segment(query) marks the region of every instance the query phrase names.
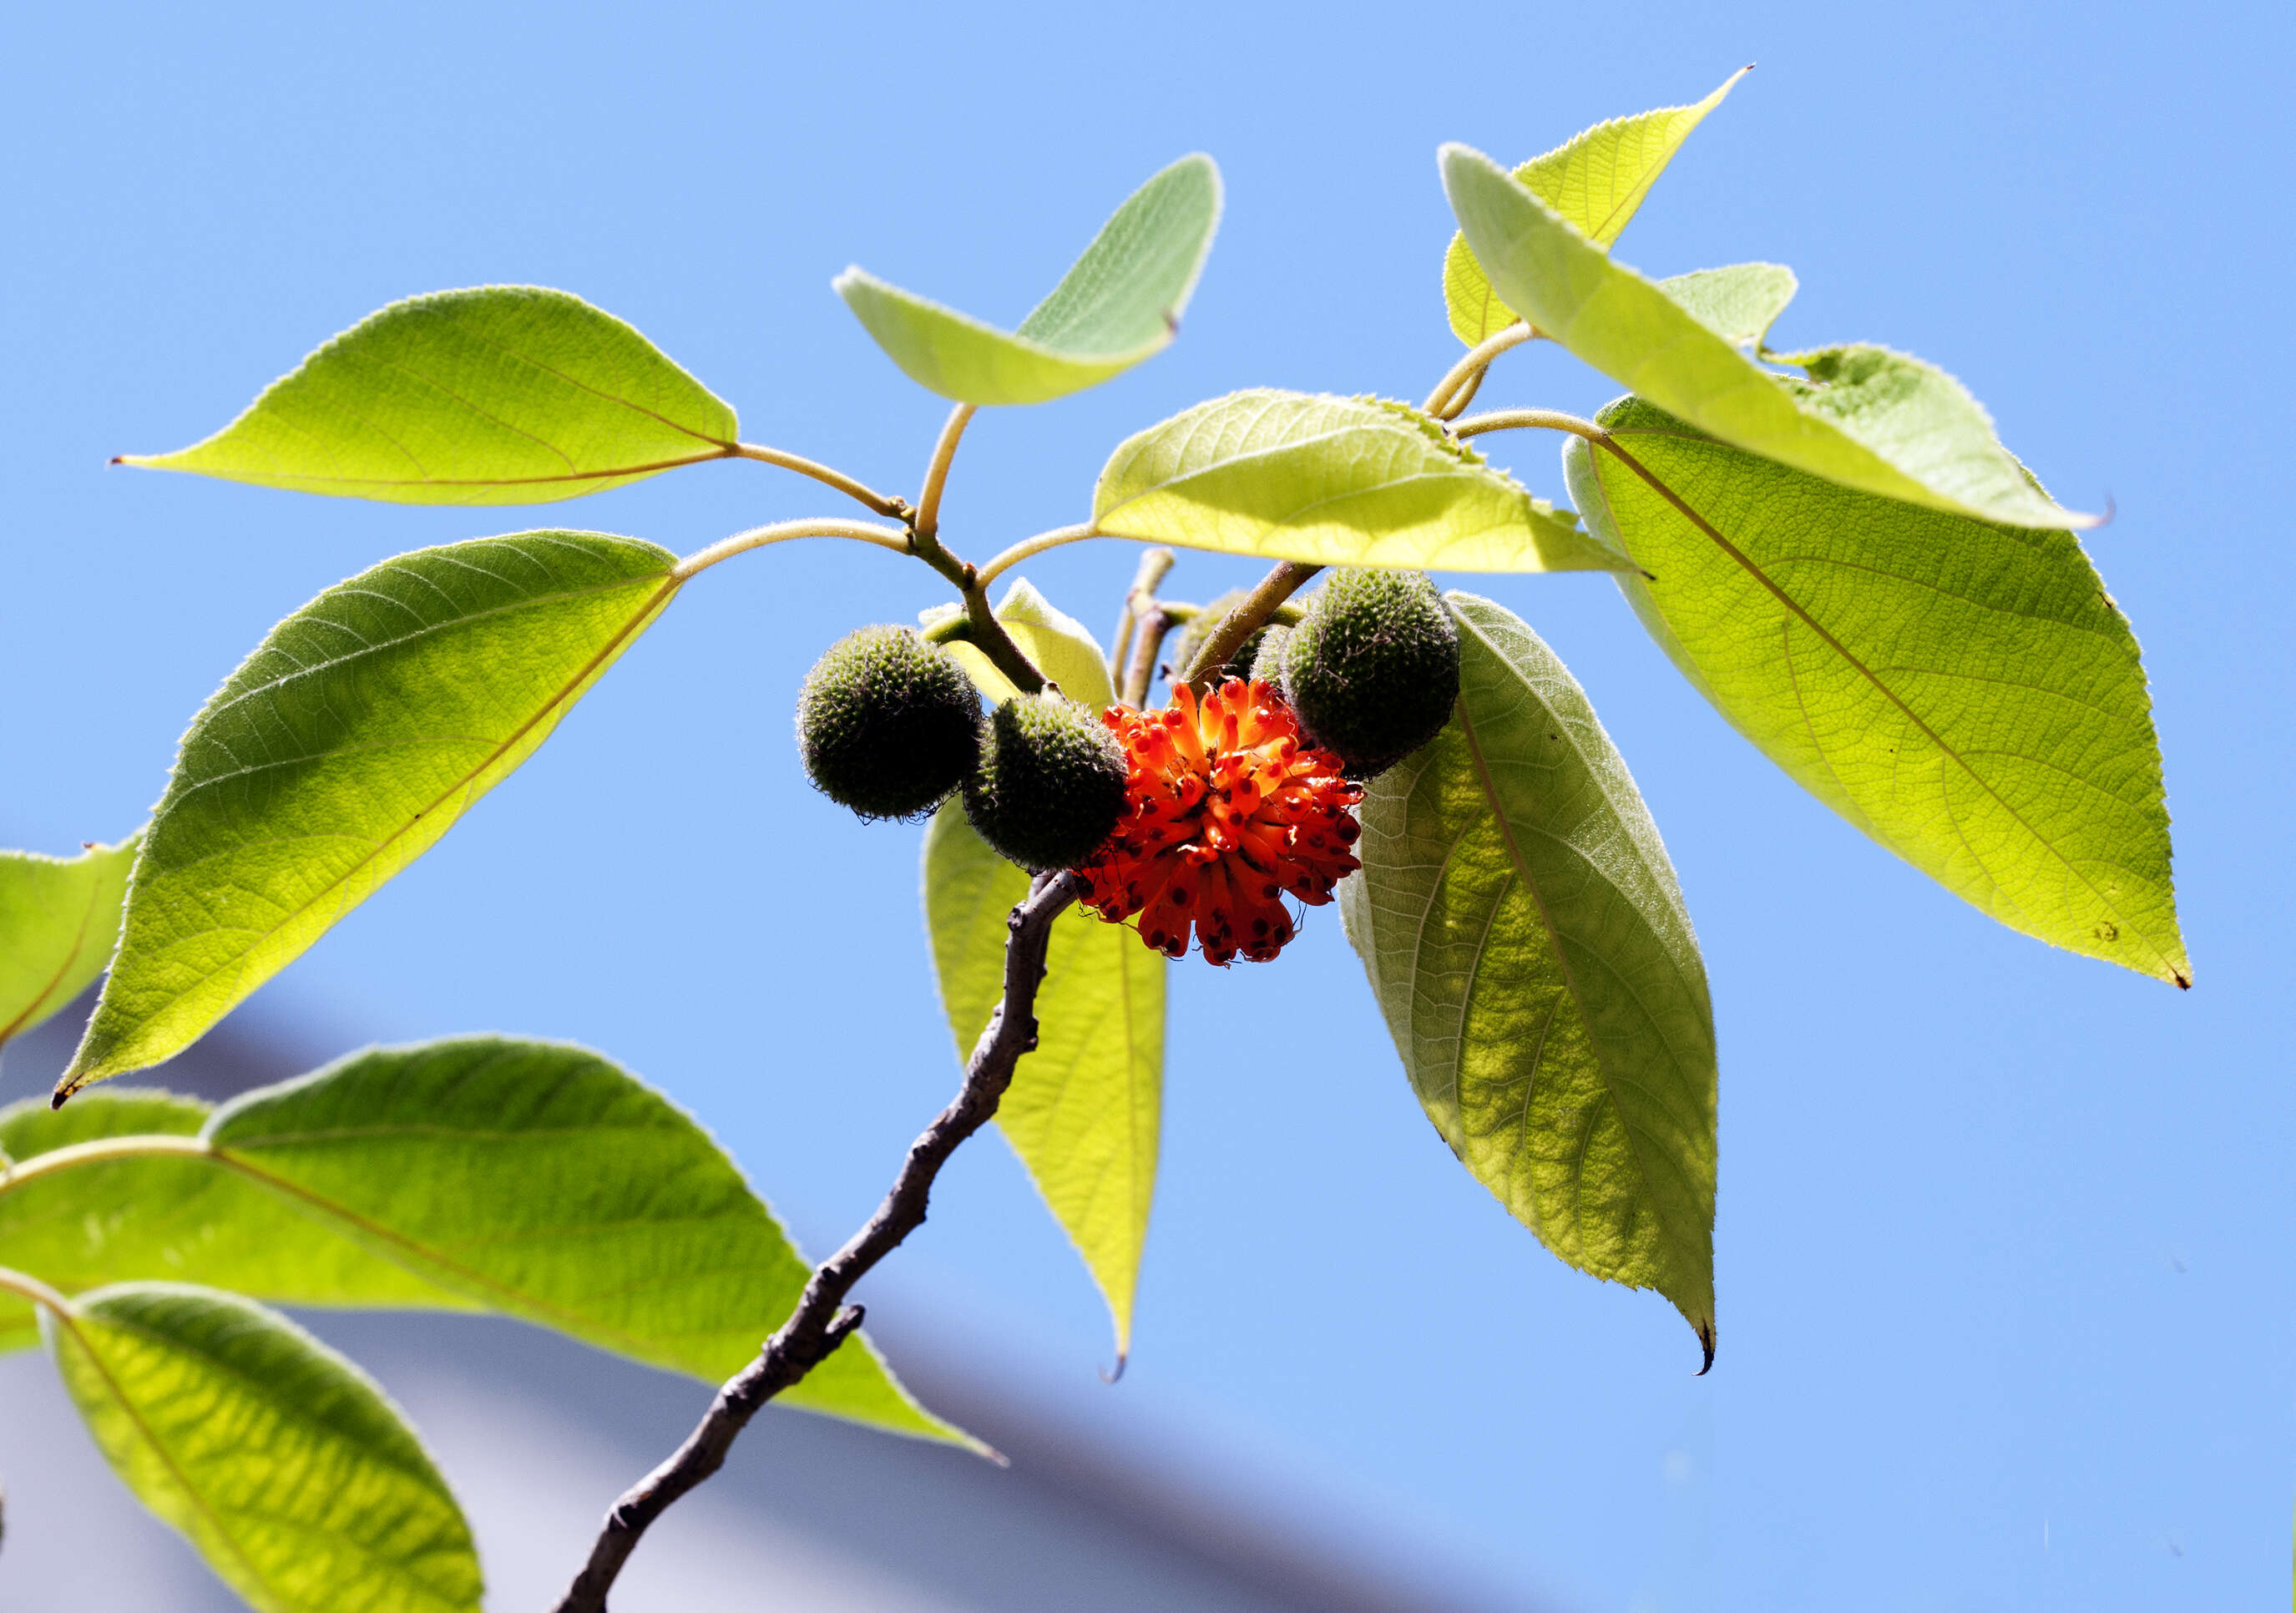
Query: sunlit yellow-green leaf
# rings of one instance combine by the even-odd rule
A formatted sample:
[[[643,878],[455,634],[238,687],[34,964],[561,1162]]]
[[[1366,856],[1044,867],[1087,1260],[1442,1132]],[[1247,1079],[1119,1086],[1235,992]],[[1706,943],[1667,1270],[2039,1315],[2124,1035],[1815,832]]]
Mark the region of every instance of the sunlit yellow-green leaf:
[[[1222,204],[1218,168],[1207,155],[1185,157],[1152,177],[1119,209],[1049,296],[1012,333],[903,290],[853,266],[836,278],[834,287],[887,355],[916,382],[951,399],[980,405],[1016,405],[1049,401],[1110,379],[1159,352],[1172,340],[1209,252]]]
[[[122,463],[308,492],[413,504],[490,505],[552,502],[620,486],[676,466],[726,456],[739,438],[735,413],[627,323],[567,293],[532,286],[492,286],[422,295],[390,305],[321,347],[217,435],[173,454],[123,456]]]
[[[1622,398],[1599,417],[1619,443],[1696,513],[1688,517],[1611,455],[1570,439],[1565,469],[1587,517],[1655,576],[1621,575],[1621,585],[1650,633],[1727,719],[1816,797],[1890,849],[2011,929],[2183,986],[2191,973],[2176,913],[2161,762],[2137,644],[2072,534],[1983,523],[1851,491],[1712,440],[1641,399]]]
[[[1759,347],[1772,324],[1796,295],[1799,282],[1791,269],[1780,265],[1755,262],[1690,272],[1657,282],[1660,288],[1694,318],[1734,346]]]
[[[1362,870],[1340,886],[1343,918],[1419,1099],[1460,1161],[1554,1252],[1582,1271],[1664,1294],[1713,1349],[1717,1062],[1705,970],[1669,857],[1632,779],[1570,674],[1521,619],[1488,600],[1451,593],[1462,647],[1461,691],[1452,720],[1433,742],[1372,782],[1360,813]]]
[[[34,1027],[66,1005],[104,970],[119,936],[121,908],[140,835],[111,846],[90,846],[75,858],[54,858],[27,852],[0,852],[0,1044]]]
[[[1037,1000],[1039,1044],[1019,1062],[996,1121],[1086,1263],[1111,1309],[1119,1362],[1129,1348],[1135,1293],[1157,1168],[1163,1052],[1166,962],[1131,932],[1074,906],[1055,920],[1049,945],[1047,974]],[[1028,893],[1029,876],[988,848],[954,803],[939,811],[927,831],[922,865],[926,915],[940,993],[960,1060],[968,1057],[1002,995],[1007,913]]]
[[[1066,695],[1098,712],[1116,699],[1103,651],[1085,626],[1054,607],[1025,579],[1015,578],[994,612],[1029,661]],[[981,651],[961,639],[947,645],[992,707],[1017,696],[1018,692]],[[922,612],[922,620],[931,625],[957,614],[963,608],[948,604]]]
[[[329,590],[280,624],[193,720],[129,881],[121,944],[96,1011],[59,1093],[159,1062],[188,1044],[444,834],[472,803],[520,765],[675,594],[674,555],[652,544],[599,533],[539,531],[456,544],[402,555]]]
[[[2039,490],[1997,440],[1985,411],[1953,378],[1921,361],[1871,346],[1849,349],[1830,373],[1791,381],[1766,369],[1652,282],[1624,266],[1479,151],[1452,144],[1442,151],[1442,172],[1454,210],[1496,285],[1545,334],[1596,369],[1710,436],[1840,485],[1948,512],[2021,526],[2058,528],[2095,521],[2062,510]]]
[[[483,1584],[472,1540],[457,1502],[420,1442],[378,1387],[353,1364],[281,1316],[233,1295],[176,1284],[142,1283],[100,1290],[42,1317],[62,1378],[108,1462],[144,1503],[191,1540],[217,1575],[262,1613],[477,1613]]]
[[[1742,69],[1701,102],[1610,120],[1589,128],[1560,147],[1518,166],[1513,176],[1597,245],[1606,248],[1614,242],[1687,136],[1751,69]],[[1444,260],[1444,285],[1447,315],[1455,334],[1471,348],[1520,317],[1494,291],[1464,233],[1456,233]]]
[[[1396,402],[1254,389],[1209,401],[1135,435],[1114,450],[1095,488],[1094,521],[1100,533],[1226,553],[1314,563],[1478,571],[1610,569],[1625,562],[1577,527],[1575,517],[1537,497],[1421,412]]]

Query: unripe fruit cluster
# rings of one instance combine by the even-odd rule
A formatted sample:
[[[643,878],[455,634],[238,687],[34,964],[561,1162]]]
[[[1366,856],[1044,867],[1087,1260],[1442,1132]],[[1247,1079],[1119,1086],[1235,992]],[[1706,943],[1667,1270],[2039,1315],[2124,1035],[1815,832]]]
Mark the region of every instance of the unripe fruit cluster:
[[[833,645],[809,673],[799,699],[797,726],[802,762],[816,788],[866,819],[912,818],[931,812],[961,787],[969,819],[990,847],[1031,871],[1070,867],[1087,858],[1112,831],[1126,807],[1127,768],[1123,751],[1095,712],[1051,692],[1008,700],[984,722],[978,691],[953,655],[905,626],[863,627]]]
[[[1257,676],[1280,668],[1283,692],[1313,742],[1340,756],[1352,777],[1368,780],[1404,759],[1439,733],[1450,716],[1461,685],[1458,628],[1431,581],[1421,572],[1343,568],[1311,598],[1299,625],[1262,649]]]

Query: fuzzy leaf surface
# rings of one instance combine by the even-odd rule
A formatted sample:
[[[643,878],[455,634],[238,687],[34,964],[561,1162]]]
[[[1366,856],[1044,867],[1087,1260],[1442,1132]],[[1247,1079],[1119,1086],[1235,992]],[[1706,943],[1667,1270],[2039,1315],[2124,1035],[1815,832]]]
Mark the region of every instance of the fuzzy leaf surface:
[[[1059,610],[1023,577],[1015,579],[994,613],[1029,660],[1069,697],[1099,712],[1116,698],[1103,652],[1087,627]],[[1019,692],[977,647],[962,640],[947,645],[992,707],[1016,697]],[[961,606],[943,605],[921,613],[927,625],[960,614]]]
[[[2057,507],[1999,443],[1986,413],[1955,379],[1915,358],[1866,346],[1835,377],[1793,382],[1764,368],[1652,282],[1612,258],[1479,151],[1450,144],[1441,153],[1444,180],[1455,213],[1500,291],[1541,331],[1585,362],[1713,437],[1845,487],[1952,512],[2016,525],[2055,528],[2095,522]]]
[[[739,438],[735,413],[628,324],[568,293],[531,286],[490,286],[419,296],[390,305],[319,348],[217,434],[173,454],[123,457],[123,463],[307,492],[412,504],[492,505],[554,502],[627,484],[674,467],[726,456]]]
[[[110,847],[92,846],[73,858],[55,858],[21,851],[0,852],[0,1045],[62,1010],[104,970],[119,936],[121,908],[140,834]]]
[[[1650,633],[1726,719],[1807,789],[1874,839],[1999,921],[2030,936],[2182,986],[2191,974],[2176,915],[2161,763],[2136,641],[2072,534],[1980,523],[1854,492],[1713,441],[1641,399],[1623,398],[1599,417],[1620,443],[1715,530],[1703,531],[1614,457],[1570,440],[1565,470],[1588,518],[1657,577],[1622,574],[1620,585]]]
[[[441,837],[474,801],[522,763],[676,593],[669,552],[636,540],[588,532],[543,531],[474,540],[402,555],[331,589],[279,625],[193,721],[130,880],[121,945],[91,1024],[60,1091],[155,1063],[184,1047]]]
[[[1157,1170],[1165,1014],[1165,960],[1128,930],[1073,906],[1056,919],[1049,943],[1048,972],[1037,997],[1038,1047],[1021,1060],[996,1120],[1060,1224],[1074,1241],[1111,1310],[1119,1361],[1128,1352],[1137,1277]],[[1029,891],[1029,876],[991,850],[972,828],[958,803],[938,812],[925,835],[923,880],[927,923],[940,993],[961,1064],[968,1058],[1002,995],[1007,913]]]
[[[914,381],[945,397],[978,405],[1017,405],[1050,401],[1112,378],[1169,346],[1209,252],[1221,211],[1222,193],[1218,168],[1208,156],[1193,153],[1160,171],[1125,201],[1053,291],[1011,333],[884,282],[854,266],[837,277],[833,286],[883,350]]]
[[[412,1430],[372,1379],[283,1317],[232,1295],[178,1284],[126,1284],[93,1292],[43,1322],[63,1380],[109,1463],[144,1503],[191,1540],[217,1575],[262,1613],[477,1613],[482,1580],[471,1533],[455,1497]]]
[[[1431,744],[1371,782],[1362,811],[1361,871],[1341,884],[1342,914],[1414,1089],[1437,1129],[1472,1175],[1562,1259],[1595,1275],[1663,1293],[1713,1350],[1717,1060],[1708,979],[1670,862],[1632,779],[1570,674],[1521,620],[1489,601],[1457,592],[1447,596],[1462,635],[1462,690],[1452,720]]]
[[[1742,69],[1701,102],[1609,120],[1591,127],[1554,150],[1516,167],[1513,176],[1596,244],[1606,249],[1617,240],[1686,137],[1751,70]],[[1445,257],[1444,284],[1447,310],[1453,333],[1472,348],[1520,317],[1495,291],[1464,233],[1456,233]]]
[[[1313,563],[1475,571],[1610,569],[1624,562],[1578,528],[1574,516],[1529,495],[1513,477],[1452,438],[1431,417],[1403,404],[1261,389],[1208,401],[1133,436],[1114,450],[1095,487],[1093,520],[1101,533],[1218,552]]]

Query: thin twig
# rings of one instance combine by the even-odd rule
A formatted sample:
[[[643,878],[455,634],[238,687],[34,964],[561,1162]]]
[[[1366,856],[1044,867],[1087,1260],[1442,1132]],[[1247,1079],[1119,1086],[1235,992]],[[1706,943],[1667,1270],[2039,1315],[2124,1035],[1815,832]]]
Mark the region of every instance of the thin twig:
[[[1109,659],[1111,681],[1118,686],[1120,699],[1128,673],[1127,661],[1139,618],[1154,602],[1154,592],[1175,564],[1175,553],[1170,548],[1154,547],[1144,552],[1134,581],[1126,594]]]
[[[937,535],[939,505],[946,481],[959,443],[977,405],[958,403],[948,416],[933,449],[917,504],[914,524],[921,536],[929,539]]]
[[[1539,333],[1526,323],[1519,321],[1496,332],[1470,350],[1444,375],[1422,406],[1423,412],[1446,419],[1455,394],[1503,352],[1533,339]]]
[[[1151,598],[1137,614],[1138,626],[1131,659],[1119,695],[1123,703],[1136,709],[1145,705],[1163,641],[1178,620],[1162,602]]]
[[[1560,430],[1601,445],[1610,440],[1610,433],[1595,423],[1560,411],[1524,408],[1495,411],[1458,420],[1450,426],[1453,436],[1463,439],[1493,431],[1517,429],[1540,429]]]
[[[1020,542],[994,556],[980,569],[980,580],[986,585],[1017,563],[1058,546],[1102,536],[1092,522],[1087,521],[1052,529]]]
[[[1009,914],[1002,1000],[972,1054],[958,1095],[912,1145],[899,1175],[870,1221],[814,1273],[790,1319],[766,1342],[758,1358],[721,1388],[704,1418],[676,1452],[622,1496],[610,1511],[585,1568],[556,1606],[555,1613],[603,1613],[609,1591],[647,1527],[674,1502],[717,1471],[743,1427],[769,1399],[798,1382],[856,1330],[863,1317],[859,1307],[844,1307],[845,1297],[855,1283],[924,1221],[934,1178],[955,1149],[994,1116],[1019,1058],[1037,1046],[1036,996],[1045,971],[1046,947],[1053,920],[1077,898],[1073,875],[1039,875],[1028,897]]]
[[[879,514],[891,519],[906,520],[911,512],[905,498],[882,494],[853,478],[827,466],[804,457],[761,445],[737,443],[731,447],[730,455],[776,466],[809,477],[848,495]]]
[[[1176,678],[1194,687],[1199,699],[1210,689],[1212,673],[1226,665],[1242,645],[1301,586],[1324,568],[1320,565],[1289,561],[1279,562],[1245,599],[1228,613],[1202,643],[1189,667],[1176,669]]]
[[[671,578],[680,585],[702,570],[748,550],[781,541],[808,536],[842,536],[867,542],[904,553],[912,552],[907,530],[837,518],[816,518],[774,523],[748,529],[732,536],[682,559],[671,571]]]

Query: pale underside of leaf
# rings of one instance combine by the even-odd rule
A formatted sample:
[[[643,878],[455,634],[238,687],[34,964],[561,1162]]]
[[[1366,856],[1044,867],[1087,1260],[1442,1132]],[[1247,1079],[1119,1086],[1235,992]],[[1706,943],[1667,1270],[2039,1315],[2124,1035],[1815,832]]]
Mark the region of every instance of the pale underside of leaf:
[[[1312,563],[1480,571],[1611,569],[1624,562],[1578,528],[1571,514],[1532,496],[1509,475],[1450,437],[1430,416],[1392,402],[1257,389],[1211,400],[1136,435],[1113,451],[1095,490],[1094,520],[1102,534],[1254,556]]]
[[[0,1044],[33,1028],[69,1003],[102,972],[116,944],[128,872],[140,838],[140,834],[109,847],[91,845],[75,858],[53,858],[26,852],[0,852]]]
[[[1798,291],[1798,278],[1786,266],[1760,261],[1694,271],[1657,282],[1658,287],[1692,316],[1735,347],[1759,347]]]
[[[444,834],[472,803],[534,753],[570,708],[668,604],[676,590],[667,550],[609,535],[538,531],[404,554],[331,590],[280,625],[194,720],[130,880],[121,946],[86,1036],[59,1092],[157,1062],[188,1044]]]
[[[1416,1092],[1439,1131],[1473,1175],[1562,1258],[1596,1275],[1665,1293],[1712,1349],[1716,1061],[1707,980],[1671,866],[1632,781],[1574,681],[1524,624],[1492,602],[1458,593],[1448,596],[1462,629],[1462,693],[1453,721],[1433,743],[1373,783],[1361,814],[1363,870],[1341,885],[1342,912]]]
[[[2176,917],[2160,758],[2136,643],[2072,535],[1975,522],[1849,491],[1712,441],[1641,400],[1623,399],[1601,416],[1619,443],[1697,514],[1693,521],[1615,458],[1573,439],[1565,448],[1566,474],[1588,516],[1657,577],[1620,582],[1647,628],[1728,720],[1810,791],[1880,843],[1999,921],[2055,945],[2185,986],[2191,971]]]
[[[483,1588],[474,1545],[454,1495],[393,1405],[359,1369],[282,1317],[233,1295],[153,1282],[102,1289],[43,1319],[62,1374],[106,1459],[140,1499],[193,1541],[217,1572],[262,1613],[336,1613],[351,1607],[387,1613],[476,1613]]]
[[[1140,1258],[1152,1200],[1158,1159],[1167,962],[1126,928],[1107,924],[1080,907],[1055,920],[1037,1007],[1038,1044],[1017,1067],[996,1122],[1088,1267],[1111,1309],[1119,1363],[1128,1352]],[[940,994],[960,1062],[967,1059],[1001,996],[1007,913],[1028,893],[1028,875],[988,849],[954,803],[941,808],[927,831],[923,864],[927,919]]]
[[[392,304],[324,345],[214,437],[173,454],[123,457],[122,463],[316,493],[406,503],[478,505],[553,502],[623,485],[671,468],[728,456],[739,440],[735,413],[625,323],[566,293],[537,287],[495,286],[430,294]]]
[[[1609,120],[1586,130],[1559,148],[1520,164],[1513,176],[1595,243],[1606,248],[1615,242],[1687,136],[1751,69],[1740,69],[1702,102]],[[1456,233],[1445,256],[1444,282],[1447,309],[1453,332],[1471,348],[1520,318],[1494,291],[1464,233]]]
[[[1211,160],[1200,154],[1182,159],[1153,176],[1119,208],[1055,288],[1013,332],[892,285],[852,266],[832,285],[882,349],[913,381],[947,397],[977,405],[1020,405],[1050,401],[1119,374],[1169,346],[1201,271],[1221,210],[1220,181]]]
[[[1947,512],[2027,527],[2053,528],[2095,524],[2095,518],[2065,512],[2042,493],[1994,436],[1991,421],[1957,382],[1929,364],[1876,348],[1886,361],[1860,366],[1822,391],[1769,372],[1649,280],[1621,265],[1480,153],[1455,144],[1442,151],[1443,177],[1456,213],[1498,287],[1539,331],[1596,369],[1714,437],[1840,485]]]

